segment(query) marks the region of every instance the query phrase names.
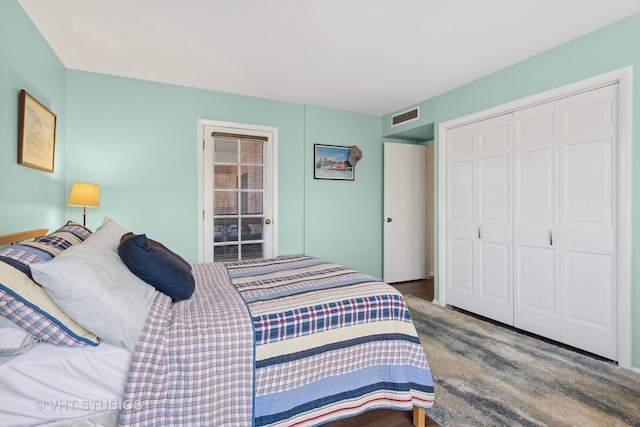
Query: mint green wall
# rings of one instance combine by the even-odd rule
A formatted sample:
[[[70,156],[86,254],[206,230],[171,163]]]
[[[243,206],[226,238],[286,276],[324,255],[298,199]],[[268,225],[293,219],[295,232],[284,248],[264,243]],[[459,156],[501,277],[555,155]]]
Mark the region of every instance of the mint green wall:
[[[69,127],[67,150],[67,187],[74,181],[96,182],[101,186],[101,208],[88,210],[88,225],[95,229],[105,216],[109,216],[131,231],[142,233],[162,242],[192,262],[197,260],[198,183],[197,178],[197,119],[208,119],[277,127],[279,131],[278,151],[279,253],[303,253],[304,191],[302,159],[304,155],[304,106],[300,105],[79,71],[69,70],[67,74]],[[80,217],[80,209],[68,207],[68,216]]]
[[[381,277],[381,191],[382,173],[379,117],[281,102],[65,69],[51,49],[16,1],[2,1],[0,5],[0,158],[0,177],[4,183],[0,188],[0,234],[38,227],[56,228],[67,219],[82,220],[81,208],[66,206],[66,199],[73,181],[97,182],[101,187],[101,208],[88,208],[87,225],[95,230],[105,216],[111,216],[131,231],[142,232],[161,241],[191,261],[197,260],[197,119],[208,119],[278,127],[279,132],[278,173],[279,254],[303,253],[308,250]],[[17,165],[17,126],[18,92],[24,88],[58,115],[55,174]],[[312,147],[314,142],[359,145],[365,153],[365,160],[358,165],[356,182],[316,183],[312,178]],[[312,201],[324,197],[331,185],[338,185],[336,195],[348,197],[338,217],[331,213],[323,218],[323,224],[332,236],[337,233],[350,239],[340,244],[340,250],[332,254],[333,243],[304,224],[317,224],[318,212]],[[362,240],[366,241],[366,250],[360,250]]]
[[[640,101],[640,49],[638,43],[640,39],[640,13],[597,31],[486,77],[421,103],[420,120],[406,125],[410,128],[432,123],[437,127],[441,122],[499,105],[610,71],[632,65],[634,81],[632,99],[634,104],[632,147],[632,224],[640,224],[640,184],[640,171],[637,166],[640,162],[640,134],[635,130],[640,128],[640,115],[637,111]],[[640,367],[640,260],[638,255],[640,247],[640,227],[634,226],[632,232],[632,274],[633,340],[633,366]],[[390,129],[390,115],[382,118],[383,136],[397,132],[399,128]]]
[[[65,219],[65,192],[64,188],[66,108],[65,79],[65,68],[16,1],[0,1],[0,8],[0,234],[42,227],[53,229],[62,225]],[[57,131],[54,173],[49,173],[17,164],[18,117],[19,93],[23,88],[57,115]]]
[[[380,117],[313,106],[306,106],[305,111],[305,216],[305,253],[331,260],[339,259],[341,263],[372,275],[378,278],[382,277],[382,146],[380,138]],[[345,146],[357,145],[363,153],[363,158],[355,166],[355,181],[319,180],[313,178],[314,152],[314,144],[321,144]]]
[[[381,228],[378,220],[381,214],[381,154],[379,117],[196,89],[79,71],[69,70],[67,74],[68,104],[67,187],[74,181],[96,182],[101,185],[101,208],[88,210],[87,225],[95,229],[106,215],[112,217],[124,227],[160,241],[192,262],[197,261],[197,186],[197,119],[209,119],[278,127],[278,254],[304,253],[322,255],[329,259],[379,276],[381,267]],[[313,182],[313,142],[360,145],[368,159],[358,166],[356,182]],[[327,215],[321,215],[325,202],[332,194],[347,200],[337,211],[333,206]],[[80,218],[80,208],[68,207],[67,215]],[[325,237],[349,239],[337,244]],[[322,223],[324,230],[315,228]]]

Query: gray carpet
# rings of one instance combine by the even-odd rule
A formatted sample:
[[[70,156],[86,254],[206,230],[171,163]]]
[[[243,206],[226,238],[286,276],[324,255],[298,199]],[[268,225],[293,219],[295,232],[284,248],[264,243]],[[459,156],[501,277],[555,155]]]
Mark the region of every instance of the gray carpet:
[[[425,350],[434,379],[436,400],[433,409],[427,412],[428,416],[442,426],[640,426],[640,374],[509,330],[407,294],[406,299]]]

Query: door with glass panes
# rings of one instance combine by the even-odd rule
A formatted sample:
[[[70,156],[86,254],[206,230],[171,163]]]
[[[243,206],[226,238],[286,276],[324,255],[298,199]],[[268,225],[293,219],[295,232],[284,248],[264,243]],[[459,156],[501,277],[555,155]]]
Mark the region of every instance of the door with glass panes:
[[[267,258],[274,255],[273,242],[272,190],[273,186],[272,166],[272,135],[268,132],[210,126],[204,126],[204,133],[204,198],[205,208],[203,213],[205,240],[204,251],[205,261],[232,261]]]

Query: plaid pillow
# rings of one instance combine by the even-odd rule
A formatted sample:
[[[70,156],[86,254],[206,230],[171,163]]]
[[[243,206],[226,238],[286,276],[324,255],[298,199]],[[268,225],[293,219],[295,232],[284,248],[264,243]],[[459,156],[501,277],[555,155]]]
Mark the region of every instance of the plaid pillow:
[[[33,336],[41,340],[60,345],[71,346],[98,345],[99,341],[97,337],[77,323],[62,311],[41,287],[31,279],[30,265],[50,260],[67,248],[83,241],[91,234],[90,230],[79,224],[69,221],[64,226],[52,233],[34,240],[0,248],[0,315],[5,316]]]
[[[4,263],[0,263],[0,314],[6,317],[38,339],[59,345],[70,346],[98,345],[99,341],[96,336],[81,326],[60,309],[44,290],[44,289],[20,271]]]
[[[44,262],[50,260],[64,250],[75,244],[82,242],[91,234],[91,231],[82,225],[69,221],[64,226],[52,233],[34,240],[4,247],[0,249],[0,261],[4,262],[19,270],[31,278],[30,264]]]

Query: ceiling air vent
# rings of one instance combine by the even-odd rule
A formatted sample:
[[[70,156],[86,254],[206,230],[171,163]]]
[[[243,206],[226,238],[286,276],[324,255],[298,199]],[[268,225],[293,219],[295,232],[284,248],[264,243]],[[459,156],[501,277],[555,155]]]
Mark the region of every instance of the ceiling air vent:
[[[412,109],[398,114],[392,117],[392,127],[400,125],[406,123],[410,121],[417,120],[419,117],[419,107],[417,107]]]

